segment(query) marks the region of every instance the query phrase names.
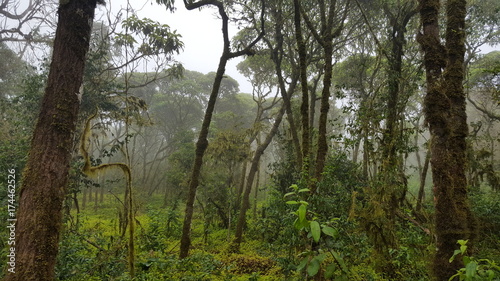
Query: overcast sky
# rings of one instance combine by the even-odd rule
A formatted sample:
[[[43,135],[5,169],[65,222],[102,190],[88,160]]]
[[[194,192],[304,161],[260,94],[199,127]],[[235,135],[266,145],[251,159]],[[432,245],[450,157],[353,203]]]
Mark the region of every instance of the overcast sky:
[[[197,71],[204,73],[215,72],[217,69],[223,45],[221,28],[222,24],[221,20],[216,18],[216,14],[217,10],[213,8],[207,8],[200,11],[196,10],[189,11],[185,9],[181,0],[176,1],[177,10],[173,13],[169,13],[164,6],[157,5],[155,0],[130,0],[132,6],[137,12],[139,18],[149,18],[160,23],[169,25],[172,30],[177,30],[177,33],[181,35],[184,46],[184,51],[175,58],[183,64],[185,69]],[[243,59],[235,58],[228,62],[226,69],[226,74],[237,80],[240,85],[240,92],[251,93],[252,90],[251,85],[236,69],[236,65]],[[127,0],[108,0],[106,5],[111,5],[112,11],[117,11],[121,8],[125,8],[127,4]],[[236,28],[230,28],[230,37],[235,34]],[[99,8],[102,12],[104,8]]]

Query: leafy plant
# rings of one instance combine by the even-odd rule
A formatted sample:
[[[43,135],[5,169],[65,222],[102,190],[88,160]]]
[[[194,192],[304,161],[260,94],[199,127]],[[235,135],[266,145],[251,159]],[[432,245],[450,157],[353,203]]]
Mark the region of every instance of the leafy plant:
[[[449,281],[454,280],[458,277],[458,280],[472,281],[477,280],[498,280],[498,277],[500,277],[500,267],[495,262],[488,259],[478,259],[474,257],[466,255],[467,248],[467,244],[468,240],[458,240],[457,244],[461,245],[459,249],[455,250],[453,256],[449,259],[450,263],[455,260],[458,255],[462,255],[463,262],[465,267],[458,270],[458,272],[454,275],[449,278]]]
[[[295,184],[290,187],[294,190],[283,197],[295,196],[299,200],[290,200],[285,203],[292,205],[298,205],[297,211],[291,213],[297,217],[293,224],[296,229],[300,232],[307,233],[306,238],[312,245],[317,245],[324,240],[338,237],[338,230],[327,224],[320,223],[314,213],[308,210],[309,203],[302,198],[311,191],[307,188],[300,188]],[[308,276],[316,276],[320,270],[323,263],[327,261],[328,253],[330,253],[333,261],[325,267],[325,278],[331,278],[339,272],[338,280],[347,280],[347,276],[348,270],[341,255],[332,249],[325,251],[318,247],[312,247],[312,249],[304,252],[299,255],[303,258],[297,268],[298,271],[306,270]]]

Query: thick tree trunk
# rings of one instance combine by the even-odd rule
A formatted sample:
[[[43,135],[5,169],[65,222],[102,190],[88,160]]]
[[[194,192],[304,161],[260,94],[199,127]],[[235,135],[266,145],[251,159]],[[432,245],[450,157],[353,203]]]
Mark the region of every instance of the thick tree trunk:
[[[427,92],[424,102],[425,115],[431,134],[431,164],[435,194],[435,212],[437,247],[433,267],[433,272],[436,280],[446,280],[464,265],[460,259],[456,259],[450,264],[449,259],[457,247],[457,239],[473,239],[474,229],[474,221],[471,215],[467,194],[467,183],[465,174],[466,158],[466,139],[468,132],[465,108],[465,96],[463,88],[464,68],[466,0],[449,0],[446,4],[447,17],[446,24],[446,46],[442,45],[439,38],[439,27],[438,20],[440,0],[420,0],[421,6],[421,20],[423,28],[423,34],[419,34],[418,39],[424,51],[424,63],[426,68]]]
[[[24,174],[20,193],[18,217],[16,228],[16,273],[7,275],[5,280],[14,280],[25,281],[32,280],[39,281],[55,279],[54,269],[56,261],[62,218],[62,208],[66,193],[74,135],[79,109],[79,100],[77,94],[82,83],[84,66],[87,52],[89,47],[90,37],[96,4],[96,0],[71,0],[59,7],[59,19],[57,27],[52,60],[40,114],[35,128],[28,160]]]

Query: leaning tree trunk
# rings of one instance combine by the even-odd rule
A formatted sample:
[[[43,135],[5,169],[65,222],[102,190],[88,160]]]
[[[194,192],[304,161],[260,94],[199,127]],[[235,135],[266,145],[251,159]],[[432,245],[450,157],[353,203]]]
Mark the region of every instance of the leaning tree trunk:
[[[184,2],[187,9],[190,10],[201,8],[204,6],[213,5],[217,7],[222,20],[222,30],[224,43],[223,52],[220,58],[219,64],[214,82],[205,113],[202,125],[196,145],[194,162],[190,179],[184,219],[180,244],[180,252],[179,256],[181,259],[187,257],[189,253],[189,248],[191,244],[191,224],[194,211],[194,203],[196,196],[196,191],[199,184],[199,178],[203,161],[204,154],[208,145],[208,133],[219,90],[225,71],[226,64],[230,59],[244,55],[253,55],[251,48],[261,39],[264,34],[264,23],[263,19],[264,1],[262,3],[262,10],[261,17],[262,29],[257,38],[241,51],[231,52],[228,28],[229,17],[225,11],[223,2],[215,0],[212,1]]]
[[[238,252],[240,245],[242,241],[243,233],[243,229],[245,225],[246,221],[246,214],[250,206],[250,195],[254,179],[258,169],[260,163],[260,159],[264,152],[267,148],[278,131],[280,125],[284,114],[286,105],[283,104],[276,118],[272,128],[263,143],[258,146],[254,154],[251,164],[250,170],[248,175],[245,189],[243,195],[242,202],[239,215],[236,229],[235,238],[231,246],[233,252]]]
[[[435,196],[435,212],[437,248],[433,264],[433,272],[436,280],[446,280],[464,265],[460,259],[455,259],[451,264],[449,260],[457,246],[457,239],[473,239],[474,223],[468,202],[465,170],[466,164],[466,138],[468,134],[465,97],[463,86],[464,74],[465,30],[466,0],[447,0],[446,5],[446,43],[444,47],[440,42],[438,20],[440,0],[420,0],[421,6],[420,12],[423,29],[423,34],[419,34],[418,40],[424,51],[424,62],[426,70],[427,92],[424,102],[424,111],[431,135],[431,164]]]
[[[55,266],[62,220],[62,208],[66,193],[74,133],[80,105],[79,100],[79,89],[82,83],[85,60],[89,45],[96,0],[70,0],[65,4],[61,4],[58,11],[59,17],[54,44],[53,55],[47,83],[39,117],[34,132],[27,164],[25,169],[20,193],[18,217],[16,228],[16,273],[7,275],[5,280],[16,280],[23,281],[32,280],[39,281],[56,279],[54,271]]]

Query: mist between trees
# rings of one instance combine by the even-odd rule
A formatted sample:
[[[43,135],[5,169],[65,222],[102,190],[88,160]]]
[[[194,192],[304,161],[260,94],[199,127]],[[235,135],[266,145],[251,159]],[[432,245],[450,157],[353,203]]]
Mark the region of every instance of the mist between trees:
[[[0,4],[0,13],[4,19],[0,33],[0,130],[0,179],[7,184],[10,171],[16,170],[18,192],[14,201],[6,188],[0,190],[2,222],[9,222],[9,202],[16,202],[16,227],[2,228],[2,275],[5,280],[493,280],[500,278],[500,245],[499,102],[500,44],[498,1],[432,0],[378,1],[224,1],[212,0],[148,3],[162,9],[165,17],[180,10],[212,9],[222,28],[213,41],[222,40],[219,63],[209,74],[185,68],[178,57],[186,47],[182,35],[169,25],[136,15],[141,8],[132,2],[119,11],[111,11],[111,2],[70,0],[49,4],[34,0],[23,6],[8,0]],[[241,92],[238,81],[226,73],[228,61],[241,58],[236,70],[251,84],[251,92]],[[232,37],[229,32],[230,25],[239,31]],[[9,243],[9,233],[15,233],[15,243]]]

